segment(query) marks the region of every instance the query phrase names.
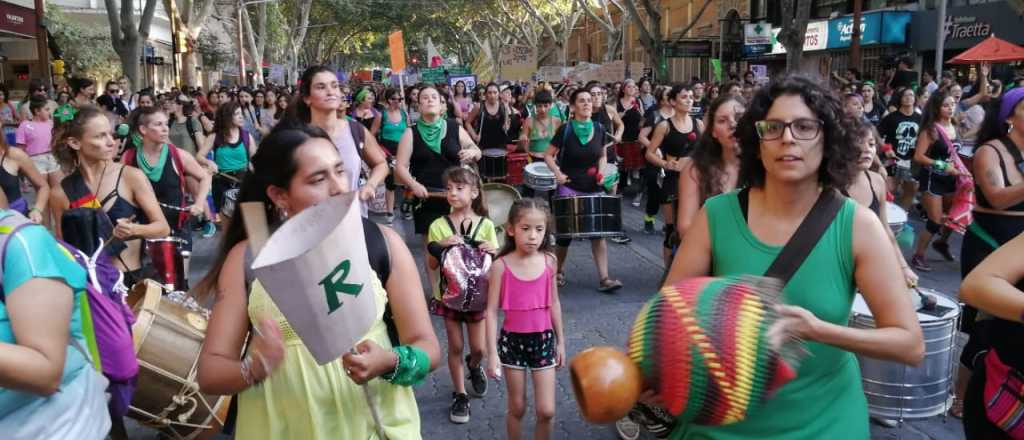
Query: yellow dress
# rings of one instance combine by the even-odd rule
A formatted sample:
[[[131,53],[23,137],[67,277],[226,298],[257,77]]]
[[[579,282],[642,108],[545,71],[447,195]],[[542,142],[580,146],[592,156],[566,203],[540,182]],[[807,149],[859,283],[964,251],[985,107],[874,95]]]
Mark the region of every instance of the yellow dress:
[[[249,298],[248,313],[251,322],[257,322],[258,317],[269,316],[276,319],[283,333],[285,345],[285,358],[278,370],[260,385],[251,387],[239,395],[238,420],[235,439],[275,439],[288,440],[349,439],[354,440],[379,439],[362,389],[347,376],[340,360],[319,366],[259,282],[254,280]],[[420,439],[420,420],[412,387],[394,385],[378,377],[367,384],[379,411],[386,436],[390,439]],[[377,320],[362,340],[371,340],[388,350],[392,347],[382,318],[387,298],[386,291],[374,275],[374,291],[377,296]]]

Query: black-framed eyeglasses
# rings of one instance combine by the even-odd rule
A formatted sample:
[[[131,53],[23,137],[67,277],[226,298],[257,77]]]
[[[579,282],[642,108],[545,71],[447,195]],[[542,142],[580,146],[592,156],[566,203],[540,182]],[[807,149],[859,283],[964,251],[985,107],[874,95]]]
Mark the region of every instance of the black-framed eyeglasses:
[[[762,120],[755,123],[757,133],[761,140],[775,140],[780,138],[787,127],[795,140],[814,140],[818,135],[823,125],[823,121],[815,119],[805,118],[799,118],[789,122],[778,120]]]

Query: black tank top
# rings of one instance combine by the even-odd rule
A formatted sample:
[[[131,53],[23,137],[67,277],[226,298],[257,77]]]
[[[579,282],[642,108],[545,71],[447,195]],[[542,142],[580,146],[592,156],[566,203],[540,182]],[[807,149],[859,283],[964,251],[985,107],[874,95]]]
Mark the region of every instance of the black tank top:
[[[616,100],[617,109],[623,122],[624,128],[622,139],[623,142],[633,142],[638,140],[644,118],[637,104],[627,109],[621,104],[621,100]]]
[[[934,128],[936,138],[929,147],[927,155],[930,158],[934,160],[939,160],[948,161],[950,156],[949,152],[951,147],[946,144],[942,135],[937,132],[943,129],[936,124]],[[950,139],[953,151],[958,151],[960,146],[960,140],[958,136]]]
[[[504,149],[508,143],[507,134],[504,128],[505,121],[508,116],[505,109],[504,105],[499,104],[497,114],[493,115],[489,113],[485,104],[481,105],[480,118],[480,149],[500,148]]]
[[[3,168],[7,154],[7,149],[0,159],[0,185],[9,203],[11,203],[22,198],[20,182],[18,175],[12,175]],[[7,148],[11,148],[9,145]]]
[[[691,116],[687,115],[691,123],[691,130],[685,133],[680,130],[676,127],[672,118],[665,119],[662,123],[668,123],[668,129],[659,148],[663,154],[677,158],[688,157],[693,151],[699,139],[699,134],[695,119]]]
[[[571,122],[561,125],[556,131],[552,139],[552,144],[559,149],[558,156],[558,161],[561,171],[570,179],[565,185],[576,191],[588,193],[600,191],[599,183],[596,178],[598,162],[601,156],[605,138],[604,127],[599,123],[595,121],[591,139],[586,145],[582,144],[571,128]]]
[[[592,112],[591,120],[600,125],[606,130],[612,130],[613,128],[610,117],[607,113],[605,106],[601,105],[599,110],[596,110]]]
[[[175,161],[169,158],[158,181],[150,181],[154,191],[155,196],[159,203],[166,205],[177,207],[182,207],[186,205],[184,195],[181,190],[181,171],[176,169]],[[163,212],[168,224],[172,229],[176,230],[180,228],[180,211],[161,206]],[[168,148],[176,148],[169,145]]]
[[[442,179],[443,172],[450,167],[460,165],[458,154],[461,148],[459,141],[459,125],[453,118],[446,121],[447,131],[441,143],[440,154],[435,153],[425,143],[414,124],[412,128],[413,138],[413,151],[410,160],[410,172],[417,181],[429,189],[438,190],[444,187]]]
[[[880,216],[880,202],[876,195],[874,190],[870,173],[868,171],[864,171],[864,173],[867,178],[871,194],[872,199],[870,204],[869,209],[877,215],[875,216]]]
[[[1008,177],[1008,173],[1006,165],[1002,156],[996,148],[989,144],[983,144],[977,148],[987,147],[992,148],[996,153],[1003,178],[1004,187],[1011,187]],[[983,190],[976,183],[975,190],[977,206],[990,209],[994,209],[987,199]],[[1019,149],[1013,141],[1007,137],[1000,138],[1000,139],[1009,152],[1013,155],[1013,151],[1017,151],[1019,155]],[[1006,211],[1024,211],[1024,201],[1006,209]]]

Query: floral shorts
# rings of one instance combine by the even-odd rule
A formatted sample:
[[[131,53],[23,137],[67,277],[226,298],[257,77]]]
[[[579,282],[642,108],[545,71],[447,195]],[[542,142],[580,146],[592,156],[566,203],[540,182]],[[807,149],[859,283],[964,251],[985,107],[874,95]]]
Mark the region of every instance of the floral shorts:
[[[549,329],[542,332],[528,333],[518,333],[508,332],[502,329],[498,343],[498,350],[499,358],[503,366],[509,368],[538,370],[556,367],[556,340],[553,330]]]

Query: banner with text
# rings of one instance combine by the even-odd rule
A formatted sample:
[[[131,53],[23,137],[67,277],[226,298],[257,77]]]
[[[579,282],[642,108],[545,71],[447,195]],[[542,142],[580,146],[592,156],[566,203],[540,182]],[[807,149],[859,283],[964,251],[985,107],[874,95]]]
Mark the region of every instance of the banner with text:
[[[503,80],[528,81],[537,69],[536,48],[529,46],[507,45],[501,48],[499,59],[500,65],[500,75]]]

